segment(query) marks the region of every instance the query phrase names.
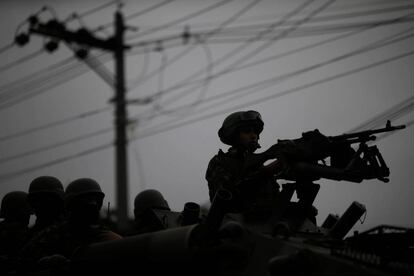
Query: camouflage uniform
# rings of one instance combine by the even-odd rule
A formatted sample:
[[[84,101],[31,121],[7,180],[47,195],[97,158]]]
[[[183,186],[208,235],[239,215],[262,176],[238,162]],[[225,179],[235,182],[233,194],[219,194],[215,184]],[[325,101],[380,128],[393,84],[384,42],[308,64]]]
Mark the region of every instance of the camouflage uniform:
[[[47,256],[58,254],[70,259],[76,251],[78,249],[84,246],[94,243],[120,239],[122,238],[121,236],[100,225],[93,225],[86,227],[77,227],[67,222],[63,222],[63,223],[52,225],[48,227],[40,232],[28,242],[22,250],[21,255],[22,259],[29,261],[36,261]]]
[[[274,177],[268,176],[260,172],[260,167],[254,167],[246,169],[246,161],[251,153],[232,147],[225,154],[221,149],[210,161],[206,173],[206,179],[208,182],[210,201],[212,201],[217,190],[221,187],[230,190],[233,194],[233,211],[247,211],[266,212],[270,211],[272,204],[276,197],[279,191],[279,186]]]
[[[265,167],[259,162],[252,166],[256,162],[249,162],[255,158],[254,150],[260,145],[253,145],[253,148],[247,148],[243,145],[238,144],[238,141],[241,129],[251,127],[256,134],[258,139],[259,135],[263,129],[263,122],[259,113],[251,110],[249,111],[241,111],[233,113],[227,116],[218,132],[221,141],[226,144],[231,146],[225,154],[221,149],[209,162],[205,177],[208,182],[210,201],[212,201],[217,190],[221,187],[230,190],[233,194],[233,211],[247,213],[251,212],[261,214],[269,213],[271,209],[279,190],[279,186],[272,174],[265,173]]]

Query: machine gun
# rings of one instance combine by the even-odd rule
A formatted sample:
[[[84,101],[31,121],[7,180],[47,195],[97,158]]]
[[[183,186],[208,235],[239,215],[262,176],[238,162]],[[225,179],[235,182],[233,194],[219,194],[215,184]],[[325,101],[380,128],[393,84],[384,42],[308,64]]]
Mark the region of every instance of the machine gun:
[[[276,178],[294,182],[283,184],[278,199],[275,203],[274,210],[270,224],[275,225],[283,218],[291,231],[301,229],[305,220],[309,220],[311,224],[315,224],[315,210],[313,203],[320,189],[320,185],[313,182],[322,178],[339,181],[344,180],[358,183],[370,179],[377,179],[388,183],[390,171],[376,145],[369,145],[368,142],[376,139],[376,134],[389,132],[404,129],[405,125],[393,126],[389,120],[384,128],[332,136],[323,135],[318,129],[302,133],[302,138],[287,140],[280,140],[264,152],[257,154],[252,154],[247,157],[246,170],[258,168],[267,160],[278,159],[282,163],[284,168],[276,175]],[[338,233],[332,236],[342,238],[364,212],[365,208],[361,204],[357,204],[349,211],[350,215],[344,216],[333,233]],[[291,200],[295,191],[298,199],[293,209]],[[357,144],[356,150],[351,146]]]
[[[266,151],[255,156],[252,160],[251,164],[258,164],[272,158],[276,158],[280,159],[287,164],[288,169],[283,173],[279,175],[279,178],[290,180],[317,180],[321,178],[325,178],[335,180],[345,180],[353,182],[360,182],[367,179],[378,179],[384,182],[388,182],[389,170],[383,158],[376,145],[367,145],[367,142],[376,140],[376,134],[394,131],[404,129],[406,125],[392,126],[388,120],[386,126],[387,127],[383,128],[333,136],[326,136],[320,133],[318,129],[302,133],[302,137],[297,139],[289,140],[281,140]],[[359,144],[356,150],[350,145]],[[327,162],[328,157],[330,161],[328,165]]]

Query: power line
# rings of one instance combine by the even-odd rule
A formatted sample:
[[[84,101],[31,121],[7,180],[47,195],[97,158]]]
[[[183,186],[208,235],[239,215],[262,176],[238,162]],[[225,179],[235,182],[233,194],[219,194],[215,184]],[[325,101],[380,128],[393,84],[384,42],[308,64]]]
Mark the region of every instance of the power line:
[[[2,174],[0,176],[0,180],[8,180],[22,175],[28,173],[41,169],[45,168],[62,163],[81,157],[94,153],[113,147],[113,143],[106,143],[108,144],[103,144],[85,151],[79,152],[75,154],[67,156],[47,162],[34,166],[24,169],[8,173]]]
[[[346,10],[356,9],[355,13],[362,13],[364,8],[368,7],[369,8],[373,7],[378,8],[380,5],[387,4],[387,7],[383,8],[379,8],[379,10],[383,9],[385,13],[387,9],[394,10],[396,3],[397,5],[404,4],[410,4],[413,2],[410,0],[406,0],[394,1],[384,0],[382,1],[371,1],[371,4],[367,1],[363,1],[363,3],[353,4],[340,6],[337,1],[336,5],[330,7],[325,13],[330,13],[335,12],[338,10],[342,12]],[[281,15],[273,12],[270,13],[252,16],[243,18],[239,20],[240,23],[245,22],[249,22],[251,25],[253,21],[257,21],[262,22],[268,20],[272,20],[276,17]],[[201,26],[204,28],[207,26],[212,26],[216,25],[216,22],[202,22],[198,23],[193,23],[192,26],[197,28]],[[312,23],[321,20],[319,19],[323,17],[316,17],[309,22]],[[337,13],[333,15],[327,15],[330,17],[341,16],[341,13]]]
[[[118,3],[118,1],[116,0],[114,1],[110,1],[101,5],[84,12],[76,15],[78,16],[76,17],[84,17],[92,14],[102,10],[113,5]]]
[[[362,47],[349,53],[333,58],[323,62],[300,69],[294,72],[289,73],[279,76],[271,78],[265,81],[266,82],[270,82],[272,83],[282,81],[293,77],[310,71],[335,62],[348,58],[358,54],[364,53],[371,50],[386,46],[412,37],[414,34],[410,34],[399,38],[397,37],[413,30],[413,27],[408,29],[397,34],[380,40],[367,46]],[[224,102],[221,98],[225,97],[229,95],[236,94],[235,100],[240,97],[239,92],[243,90],[247,90],[246,94],[249,94],[251,90],[256,89],[261,86],[264,82],[262,80],[260,82],[253,84],[247,86],[241,89],[236,89],[232,91],[217,95],[205,100],[205,102],[210,101],[221,99],[220,100],[220,104],[223,104]],[[181,106],[176,109],[181,109],[186,106]],[[232,98],[227,100],[230,101],[234,99]],[[396,36],[397,38],[392,39]]]
[[[43,130],[44,130],[57,126],[69,123],[80,119],[84,119],[88,117],[96,115],[109,110],[113,108],[110,107],[103,107],[105,108],[101,108],[93,110],[74,116],[73,116],[42,125],[28,129],[8,135],[2,136],[0,138],[0,142],[2,142],[6,141],[20,137],[36,132]]]
[[[10,93],[3,96],[4,92],[0,97],[0,110],[8,108],[16,104],[34,97],[46,92],[51,88],[56,86],[62,83],[61,76],[58,74],[66,72],[74,77],[78,76],[83,73],[75,70],[77,69],[72,67],[62,68],[62,70],[58,72],[51,72],[50,75],[43,79],[43,83],[38,83],[34,88],[30,90],[30,86],[28,86],[28,90],[23,90],[17,89],[15,94],[13,94],[13,91],[7,91]],[[84,67],[83,71],[88,71],[87,67]],[[9,99],[4,100],[5,96],[9,96]]]
[[[302,47],[288,51],[284,53],[266,57],[260,60],[256,61],[237,67],[231,69],[226,71],[225,70],[218,72],[211,76],[211,80],[217,78],[225,74],[230,73],[250,67],[254,66],[290,55],[298,53],[298,52],[312,48],[328,43],[353,35],[378,27],[403,21],[408,17],[414,14],[409,14],[407,15],[383,22],[378,22],[377,24],[369,25],[352,32],[344,34],[331,38]],[[195,80],[191,82],[180,82],[181,85],[176,85],[169,88],[166,91],[176,90],[185,86],[196,84],[204,80]],[[181,93],[180,95],[184,95],[192,92],[194,88],[189,88]],[[174,102],[174,100],[171,100],[170,103]],[[174,98],[179,100],[179,97]]]
[[[141,134],[137,136],[137,139],[140,139],[158,134],[167,131],[208,119],[225,113],[230,112],[233,110],[242,108],[277,98],[294,93],[299,92],[312,87],[328,82],[366,70],[397,60],[407,57],[414,54],[414,51],[410,51],[402,54],[397,55],[390,58],[385,59],[354,69],[338,74],[316,81],[300,86],[293,88],[285,90],[276,94],[271,95],[256,99],[251,101],[218,111],[205,115],[200,116],[183,122],[178,122],[178,123],[169,125],[163,128],[157,129],[157,127],[152,127],[152,130],[141,130]]]
[[[142,32],[136,35],[127,38],[128,41],[134,39],[139,38],[146,35],[159,31],[163,29],[168,28],[181,22],[184,22],[190,19],[218,8],[234,0],[224,0],[214,4],[195,12],[182,17],[169,22],[164,24]]]
[[[398,55],[351,70],[323,79],[290,89],[284,91],[277,94],[268,96],[235,106],[218,111],[182,122],[162,128],[157,130],[149,131],[143,134],[137,135],[135,139],[132,140],[140,139],[158,134],[167,131],[214,117],[230,111],[273,99],[296,92],[334,80],[346,76],[360,72],[368,69],[406,57],[414,54],[414,51],[410,51]],[[111,147],[113,144],[111,143],[92,148],[86,151],[83,151],[76,154],[57,159],[32,167],[21,170],[0,175],[0,179],[4,180],[16,177],[36,170],[54,165],[74,159],[83,156]]]
[[[253,7],[263,0],[254,0],[223,22],[216,28],[210,31],[205,35],[204,39],[206,39],[210,36],[218,32],[224,28],[226,26],[234,21]],[[190,45],[190,47],[179,53],[169,60],[169,61],[165,66],[165,67],[170,66],[176,62],[196,48],[194,45]],[[151,72],[147,75],[141,79],[140,83],[134,83],[136,84],[130,88],[132,89],[136,88],[139,85],[146,82],[147,80],[151,79],[159,73],[159,69]],[[204,70],[202,70],[203,74]]]
[[[286,38],[292,38],[308,36],[312,36],[323,35],[340,32],[344,32],[356,29],[366,28],[366,27],[382,25],[383,26],[391,24],[404,23],[408,23],[414,21],[414,18],[405,17],[398,21],[392,20],[381,20],[366,22],[359,22],[336,24],[337,25],[322,26],[304,27],[295,31],[291,32]],[[236,36],[229,37],[225,36],[212,38],[211,43],[239,43],[245,41],[251,37],[249,33],[245,39],[241,33],[241,35],[237,34]],[[272,40],[272,37],[262,37],[261,40]]]
[[[27,91],[27,89],[19,89],[17,90],[23,91]],[[29,88],[32,88],[33,86],[33,84],[29,84]],[[48,79],[50,76],[51,75],[48,75]],[[20,100],[21,101],[16,101],[18,102],[22,101]],[[53,87],[53,86],[54,85],[50,86]],[[15,95],[15,93],[12,94]],[[19,83],[20,85],[20,82]],[[24,101],[24,98],[23,99]]]
[[[273,41],[267,42],[256,48],[251,51],[245,55],[233,62],[220,72],[229,72],[235,67],[245,62],[270,46],[271,44],[287,35],[290,31],[291,32],[310,19],[318,13],[325,9],[336,0],[330,0],[313,11],[307,16],[301,20],[298,21],[295,25],[288,29],[275,36]],[[253,38],[248,40],[246,43],[237,48],[218,60],[213,66],[216,66],[229,58],[233,56],[238,52],[244,49],[253,41],[261,37],[271,30],[280,25],[303,9],[307,6],[313,2],[313,0],[310,0],[299,6],[280,20],[280,21],[273,23],[270,27]],[[201,71],[196,71],[196,72],[177,84],[169,88],[168,92],[173,91],[176,87],[180,87],[184,84],[189,80],[199,75]],[[183,93],[176,95],[175,100],[183,97]],[[166,91],[161,91],[162,94],[166,94]],[[154,96],[157,96],[161,93],[155,93]]]
[[[172,2],[177,1],[175,0],[166,0],[164,1],[163,1],[154,5],[142,10],[131,14],[126,16],[125,17],[126,20],[132,19],[143,15],[148,13],[159,8]],[[98,29],[100,30],[105,29],[109,27],[112,27],[113,23],[111,22],[100,26]]]
[[[40,88],[42,89],[41,91],[37,90],[31,93],[27,92],[25,94],[29,96],[23,97],[19,97],[21,98],[10,102],[6,104],[0,105],[0,109],[3,108],[7,108],[27,99],[37,95],[40,93],[44,92],[44,87]],[[201,14],[205,12],[206,12],[214,7],[216,7],[216,5],[212,5],[214,6],[209,6],[209,8],[203,9],[193,14],[193,15],[197,14]],[[83,70],[83,72],[81,73],[75,73],[75,72],[71,70],[73,76],[78,76],[83,73],[87,71],[88,70]],[[58,82],[54,81],[54,84],[48,86],[49,88],[54,87],[63,82]],[[17,93],[13,92],[15,93],[11,93],[15,98],[17,97]],[[47,75],[45,80],[51,79],[49,75]],[[30,88],[36,87],[36,86],[32,84],[31,83]],[[27,91],[26,89],[21,89],[20,87],[19,91]],[[62,78],[62,80],[68,79],[66,78]],[[234,1],[232,0],[225,0],[228,1]],[[2,90],[0,87],[0,91]],[[63,70],[66,71],[66,70],[67,69]],[[221,1],[224,2],[226,1]],[[3,89],[5,88],[4,86]]]
[[[35,86],[30,85],[30,89],[31,88]],[[61,80],[65,81],[67,80],[63,79]],[[375,22],[374,24],[376,24]],[[85,70],[84,72],[86,72]],[[21,89],[20,91],[22,91]],[[181,43],[180,44],[181,46]],[[79,65],[78,64],[78,66],[79,66]],[[158,72],[157,71],[157,73],[158,73]],[[76,75],[75,74],[75,76],[76,76]],[[53,87],[53,86],[52,85],[52,87]],[[24,90],[24,89],[23,88],[23,90]]]
[[[369,25],[367,26],[372,26],[374,27],[380,24],[390,24],[406,22],[408,20],[406,19],[413,20],[409,18],[401,18],[397,20],[392,19],[392,20],[381,21],[372,23],[368,23],[373,25]],[[22,91],[26,91],[28,90],[24,87],[22,88],[18,88],[18,90]],[[33,89],[33,87],[37,87],[32,83],[30,83],[29,88]],[[16,82],[20,85],[23,83],[20,80]],[[49,79],[49,75],[47,72],[47,76]],[[27,78],[25,78],[24,81],[27,81]],[[17,94],[13,92],[12,94],[15,95]],[[359,27],[359,24],[357,24],[357,27]],[[2,90],[5,88],[3,87],[1,90]],[[179,86],[177,87],[181,87],[183,86]],[[86,72],[85,70],[84,72]]]
[[[307,0],[304,4],[300,5],[295,9],[286,15],[280,20],[272,24],[264,31],[259,33],[256,37],[259,37],[263,35],[267,32],[280,25],[287,20],[302,10],[307,6],[315,0]],[[247,42],[229,52],[225,55],[221,57],[213,64],[210,66],[216,66],[232,57],[242,51],[251,44],[254,39],[246,41]],[[179,86],[204,72],[204,69],[197,71],[171,88],[167,89],[170,93],[174,88]],[[158,92],[151,97],[158,97],[161,95],[166,94],[166,90]],[[237,60],[240,62],[241,59]]]
[[[29,156],[35,154],[47,151],[70,144],[76,142],[95,137],[99,135],[108,133],[114,130],[111,126],[110,128],[103,129],[90,133],[80,136],[79,136],[56,143],[42,147],[41,147],[21,153],[10,156],[8,156],[0,158],[0,164],[8,162],[13,160],[18,159]]]
[[[385,14],[394,13],[398,11],[405,11],[413,9],[414,5],[406,5],[402,6],[388,8],[374,9],[365,11],[361,11],[349,13],[339,13],[330,15],[315,17],[311,18],[307,23],[311,24],[316,23],[324,23],[334,21],[338,21],[346,19],[354,19],[357,17],[361,17],[365,19],[372,15],[381,15]],[[250,34],[253,32],[262,30],[267,28],[271,23],[254,24],[237,26],[228,27],[216,35],[217,37],[221,34],[226,35],[233,33],[234,34]],[[288,20],[279,27],[287,26],[286,27],[297,24],[298,20]],[[195,30],[196,33],[202,33],[206,31],[200,30]],[[346,24],[345,22],[341,24]]]
[[[202,87],[198,97],[197,98],[188,108],[195,108],[197,105],[197,103],[201,102],[203,99],[208,90],[208,85],[211,79],[212,79],[211,75],[214,64],[213,59],[213,55],[211,50],[208,46],[203,40],[202,42],[200,42],[205,53],[207,66],[206,67],[205,71],[206,75],[204,79]],[[156,107],[157,111],[161,114],[166,114],[171,112],[162,107],[162,105],[157,105]],[[160,85],[158,91],[163,91],[163,85]],[[162,99],[158,99],[159,101]]]
[[[11,43],[6,45],[0,48],[0,54],[1,54],[7,51],[15,46],[15,43],[13,42]]]
[[[39,49],[41,50],[37,50],[31,53],[5,65],[0,67],[0,73],[1,73],[14,67],[24,63],[35,58],[43,53],[44,53],[44,49]]]
[[[393,120],[399,118],[404,115],[414,110],[414,96],[412,96],[393,106],[388,109],[380,114],[371,119],[367,121],[362,123],[349,131],[351,132],[355,132],[363,130],[369,128],[373,128],[377,127],[382,124],[388,120]]]

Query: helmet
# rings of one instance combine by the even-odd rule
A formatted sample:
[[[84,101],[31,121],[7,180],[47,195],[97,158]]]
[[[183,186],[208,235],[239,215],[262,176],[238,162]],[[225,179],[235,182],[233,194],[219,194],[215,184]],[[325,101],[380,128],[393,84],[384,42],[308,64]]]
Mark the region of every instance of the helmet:
[[[68,203],[78,196],[86,194],[94,194],[98,195],[101,199],[103,199],[105,195],[102,191],[100,186],[95,180],[88,178],[81,178],[71,182],[66,188],[65,193],[65,202]]]
[[[63,198],[64,190],[63,186],[59,179],[56,178],[52,176],[41,176],[36,178],[30,183],[29,190],[29,194],[28,196],[29,198],[41,193],[47,193],[54,194],[61,198]]]
[[[162,194],[157,190],[153,189],[148,189],[143,191],[142,191],[138,194],[136,196],[134,200],[134,212],[136,216],[141,214],[143,213],[148,209],[157,209],[170,210],[168,203],[164,198]]]
[[[227,116],[218,132],[218,136],[222,142],[228,145],[233,145],[235,141],[234,140],[236,134],[238,129],[243,126],[254,126],[257,130],[257,134],[260,134],[262,132],[264,124],[259,112],[252,110],[247,111],[241,111],[235,112]]]
[[[22,191],[14,191],[6,194],[3,198],[1,203],[0,218],[18,217],[31,215],[33,213],[27,200],[27,193]]]

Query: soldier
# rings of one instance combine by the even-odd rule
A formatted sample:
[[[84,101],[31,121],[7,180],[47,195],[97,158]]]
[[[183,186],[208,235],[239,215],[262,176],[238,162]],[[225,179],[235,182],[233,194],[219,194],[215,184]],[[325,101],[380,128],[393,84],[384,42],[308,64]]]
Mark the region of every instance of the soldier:
[[[274,175],[282,171],[284,166],[282,162],[276,160],[265,166],[263,163],[267,160],[260,160],[263,162],[250,162],[255,159],[254,153],[260,146],[258,141],[264,125],[261,115],[256,111],[251,110],[247,111],[238,111],[227,116],[218,132],[218,136],[223,143],[231,146],[225,154],[221,149],[210,161],[206,173],[206,179],[208,182],[210,201],[212,201],[216,191],[220,188],[224,188],[229,190],[233,193],[232,212],[241,212],[258,217],[270,215],[272,205],[279,191],[279,186],[276,181]],[[265,159],[275,159],[271,154]]]
[[[60,180],[52,176],[41,176],[36,178],[30,183],[28,196],[28,200],[33,210],[36,217],[35,223],[29,233],[29,238],[33,237],[39,232],[51,225],[62,222],[64,219],[64,202],[63,198],[64,194],[64,189]]]
[[[163,229],[163,226],[159,224],[158,220],[156,220],[154,216],[151,212],[151,210],[164,210],[171,211],[168,203],[163,196],[158,190],[152,189],[147,189],[137,194],[134,200],[134,211],[135,225],[134,234],[139,234],[156,231]]]
[[[23,259],[28,262],[27,266],[36,267],[40,264],[54,266],[57,264],[65,265],[80,248],[89,244],[114,240],[123,238],[116,233],[104,227],[100,224],[100,212],[105,194],[102,191],[100,186],[95,180],[88,178],[80,178],[70,183],[66,188],[64,197],[65,209],[67,213],[67,220],[62,223],[52,225],[41,232],[26,245],[21,254]]]
[[[22,191],[14,191],[6,194],[3,198],[1,204],[0,217],[4,219],[0,223],[0,274],[5,273],[11,273],[16,263],[17,254],[20,249],[27,238],[29,221],[32,211],[27,201],[27,193]]]

